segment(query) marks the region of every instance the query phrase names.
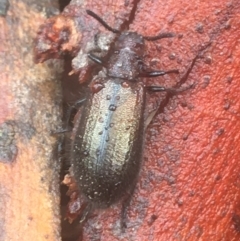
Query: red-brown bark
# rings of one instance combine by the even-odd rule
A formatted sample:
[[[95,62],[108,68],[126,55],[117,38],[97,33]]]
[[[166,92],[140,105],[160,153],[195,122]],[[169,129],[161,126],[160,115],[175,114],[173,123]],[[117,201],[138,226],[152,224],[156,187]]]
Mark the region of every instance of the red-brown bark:
[[[56,55],[41,52],[42,48],[37,48],[36,56],[40,62],[51,57],[61,57],[58,51],[70,53],[75,58],[81,49],[84,55],[93,47],[87,45],[98,31],[107,31],[95,20],[86,15],[85,10],[90,9],[99,15],[115,28],[119,29],[128,24],[131,31],[136,31],[144,35],[155,35],[161,32],[175,32],[177,37],[147,43],[146,60],[152,69],[180,69],[180,76],[171,75],[162,78],[148,79],[144,80],[147,85],[156,85],[173,86],[182,77],[196,55],[200,55],[187,80],[185,86],[195,83],[195,87],[169,99],[167,103],[159,109],[146,131],[144,147],[144,160],[138,183],[129,208],[127,228],[123,234],[120,225],[120,217],[121,207],[120,203],[108,209],[95,212],[84,225],[82,240],[162,240],[238,240],[240,235],[239,184],[239,167],[238,163],[240,138],[239,133],[239,104],[240,78],[238,69],[240,54],[238,39],[240,34],[240,24],[238,20],[240,11],[238,0],[228,1],[211,1],[191,2],[171,0],[166,2],[152,1],[118,1],[113,3],[108,1],[89,1],[78,7],[74,1],[65,9],[62,15],[49,20],[41,29],[52,21],[56,31],[51,33],[52,26],[45,31],[39,32],[38,39],[43,44],[45,40],[53,39],[55,48],[49,49]],[[73,63],[73,72],[79,75],[80,83],[87,79],[95,68],[81,59]],[[165,94],[154,94],[148,96],[146,115],[166,98]],[[67,37],[60,34],[63,29],[67,30]],[[57,24],[58,19],[64,19],[61,24]],[[2,85],[6,92],[9,87]],[[6,94],[6,99],[10,98],[10,94]],[[109,39],[114,40],[114,33]]]

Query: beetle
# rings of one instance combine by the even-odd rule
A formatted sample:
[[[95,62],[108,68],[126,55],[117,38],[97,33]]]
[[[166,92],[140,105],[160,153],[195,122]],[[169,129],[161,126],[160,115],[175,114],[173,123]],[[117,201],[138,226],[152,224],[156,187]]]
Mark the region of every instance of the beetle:
[[[89,52],[88,57],[97,64],[103,65],[106,71],[105,75],[102,77],[97,76],[93,78],[91,86],[97,86],[97,88],[90,88],[82,107],[80,119],[74,124],[75,133],[71,145],[71,163],[73,175],[80,191],[88,204],[82,216],[86,217],[90,210],[97,208],[107,208],[118,201],[123,200],[123,210],[122,214],[124,220],[126,207],[134,190],[142,162],[142,154],[144,130],[144,111],[147,91],[155,92],[166,91],[173,93],[176,89],[159,86],[145,86],[140,78],[145,77],[156,77],[171,73],[179,74],[179,71],[175,69],[167,71],[147,71],[143,63],[145,40],[150,41],[173,37],[174,33],[162,33],[154,37],[143,36],[135,32],[125,31],[121,32],[112,28],[97,15],[88,9],[87,14],[93,17],[107,29],[112,32],[117,34],[116,40],[113,46],[110,50],[108,61],[104,61],[93,54]]]

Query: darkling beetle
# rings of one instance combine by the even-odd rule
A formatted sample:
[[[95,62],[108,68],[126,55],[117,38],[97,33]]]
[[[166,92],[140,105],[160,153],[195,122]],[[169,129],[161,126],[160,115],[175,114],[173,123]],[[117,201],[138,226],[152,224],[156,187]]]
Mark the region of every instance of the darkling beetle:
[[[160,86],[145,86],[140,79],[142,77],[156,77],[171,73],[177,74],[179,70],[159,71],[146,71],[143,64],[144,50],[144,40],[152,41],[175,36],[171,33],[162,33],[156,36],[143,36],[135,32],[125,31],[121,32],[112,28],[98,16],[90,10],[86,10],[87,14],[93,17],[107,29],[112,32],[118,34],[113,46],[110,50],[108,61],[104,62],[96,56],[90,53],[88,55],[90,59],[96,63],[104,66],[106,70],[105,78],[101,78],[97,76],[92,80],[92,84],[97,84],[101,87],[96,91],[89,90],[85,99],[78,102],[83,102],[83,106],[80,119],[76,121],[74,128],[75,132],[71,145],[71,168],[78,187],[87,204],[81,215],[81,221],[85,220],[90,211],[96,208],[106,208],[120,200],[123,200],[122,219],[122,225],[125,225],[125,211],[134,190],[138,175],[141,167],[144,129],[144,112],[146,96],[146,91],[156,92],[165,91],[174,93],[180,90],[172,88],[167,88]]]

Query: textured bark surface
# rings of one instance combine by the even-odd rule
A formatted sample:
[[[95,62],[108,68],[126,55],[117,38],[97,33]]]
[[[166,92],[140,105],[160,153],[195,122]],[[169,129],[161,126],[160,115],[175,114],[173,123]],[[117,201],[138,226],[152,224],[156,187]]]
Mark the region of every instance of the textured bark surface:
[[[146,132],[144,148],[144,160],[138,183],[129,208],[127,227],[124,233],[120,227],[120,219],[121,207],[120,203],[105,210],[100,210],[90,217],[83,227],[83,235],[77,240],[133,240],[159,240],[163,241],[168,240],[240,240],[240,212],[239,208],[240,196],[239,188],[240,176],[239,155],[240,131],[239,116],[240,104],[239,100],[240,82],[239,66],[240,52],[239,44],[240,28],[239,18],[240,10],[239,1],[194,1],[190,2],[173,0],[167,1],[119,1],[113,2],[105,1],[90,1],[81,3],[74,1],[65,9],[62,15],[49,20],[45,26],[50,22],[57,23],[57,19],[65,17],[66,27],[56,29],[69,29],[63,45],[61,33],[56,39],[60,39],[56,44],[62,53],[69,52],[74,58],[72,64],[74,73],[79,74],[80,83],[89,77],[89,70],[95,70],[89,64],[86,57],[87,52],[94,48],[93,36],[103,31],[106,36],[105,45],[114,40],[114,34],[108,32],[93,19],[86,15],[85,9],[90,9],[99,15],[111,26],[118,29],[129,26],[130,31],[136,31],[144,35],[155,35],[161,32],[175,32],[177,37],[147,43],[146,60],[152,69],[179,69],[180,75],[145,80],[146,85],[155,85],[174,86],[184,74],[195,57],[200,55],[186,82],[185,86],[195,83],[196,87],[169,99],[165,94],[149,94],[146,115],[160,106]],[[61,55],[53,56],[54,48],[47,49],[51,54],[45,53],[37,41],[36,54],[40,62],[51,57],[61,57]],[[43,42],[49,39],[49,31],[39,31],[39,38]]]
[[[57,160],[56,151],[57,145],[55,137],[50,136],[51,131],[59,128],[61,117],[61,100],[59,80],[61,65],[59,61],[36,65],[33,61],[33,40],[36,35],[36,31],[47,16],[49,17],[58,12],[56,3],[49,5],[48,1],[13,1],[0,1],[1,14],[0,19],[0,88],[1,92],[0,107],[0,223],[0,241],[60,240],[59,189],[59,175],[60,165]],[[5,9],[4,14],[1,13]]]

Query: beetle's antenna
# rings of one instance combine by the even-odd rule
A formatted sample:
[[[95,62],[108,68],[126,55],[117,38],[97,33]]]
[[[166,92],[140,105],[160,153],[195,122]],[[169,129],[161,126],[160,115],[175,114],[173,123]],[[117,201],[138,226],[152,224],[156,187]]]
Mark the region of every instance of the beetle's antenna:
[[[93,12],[90,10],[86,10],[87,14],[91,16],[97,20],[99,22],[108,30],[114,33],[118,33],[116,34],[120,33],[120,31],[109,26],[106,22]]]
[[[148,41],[153,41],[164,38],[170,38],[175,36],[175,34],[173,33],[162,33],[156,36],[143,36],[144,39]]]

